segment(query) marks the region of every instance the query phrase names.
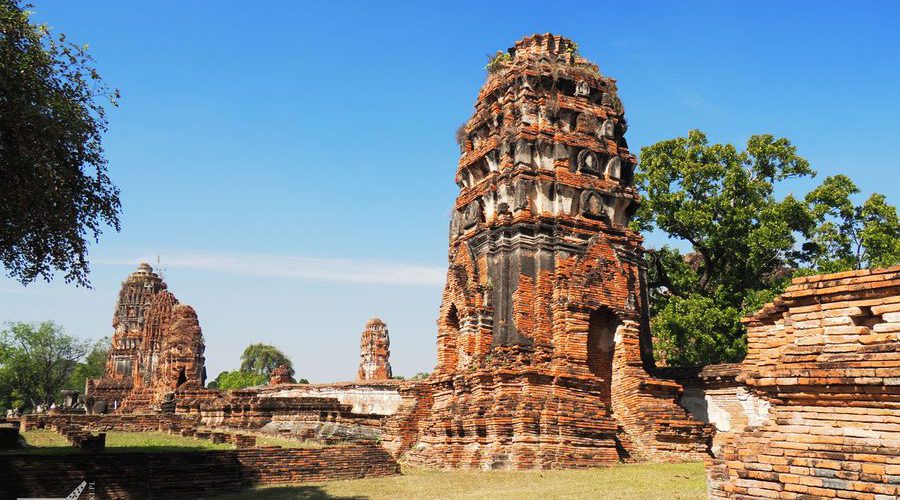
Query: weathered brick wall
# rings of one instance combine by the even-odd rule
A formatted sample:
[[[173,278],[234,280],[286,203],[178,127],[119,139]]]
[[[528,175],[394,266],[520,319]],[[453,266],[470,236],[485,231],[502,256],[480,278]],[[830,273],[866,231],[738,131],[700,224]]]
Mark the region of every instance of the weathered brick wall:
[[[708,462],[710,499],[785,498],[847,498],[867,500],[895,499],[900,492],[900,334],[900,266],[894,268],[833,274],[797,279],[782,296],[745,321],[748,326],[748,353],[737,379],[772,404],[766,421],[723,435],[721,450]]]
[[[0,455],[0,498],[33,497],[64,497],[83,481],[92,482],[96,498],[168,499],[175,498],[194,498],[200,495],[213,495],[235,491],[257,484],[277,484],[398,475],[401,469],[392,456],[376,444],[370,442],[313,449],[283,449],[257,448],[223,451],[168,453],[83,453],[52,455]]]
[[[742,429],[749,425],[757,425],[768,417],[769,402],[756,395],[736,379],[740,372],[741,365],[738,363],[711,365],[701,368],[659,368],[655,372],[659,377],[674,380],[685,388],[679,402],[696,419],[714,426],[717,432],[714,442],[714,448],[718,446],[718,442],[725,433]]]
[[[177,399],[176,414],[195,416],[205,427],[231,429],[249,429],[271,434],[288,435],[296,438],[321,440],[327,442],[380,439],[382,426],[387,416],[383,415],[353,412],[351,404],[343,404],[335,397],[308,396],[290,397],[290,385],[281,385],[270,388],[251,388],[210,394],[204,391],[185,393]]]
[[[405,382],[399,388],[401,402],[396,411],[385,419],[382,429],[382,445],[397,458],[410,449],[417,439],[421,424],[429,416],[433,403],[432,388],[430,384],[422,382]]]
[[[673,460],[701,458],[707,449],[710,431],[674,402],[682,390],[677,383],[653,380],[644,368],[653,363],[647,320],[641,237],[626,226],[639,201],[632,180],[636,160],[623,137],[627,127],[614,80],[600,74],[596,66],[577,54],[573,41],[549,34],[526,37],[496,59],[476,102],[474,115],[459,131],[461,154],[455,180],[461,189],[451,216],[449,266],[438,322],[438,364],[431,378],[433,403],[429,416],[421,422],[420,439],[407,456],[412,461],[441,467],[506,467],[515,468],[582,467],[628,459]]]
[[[199,424],[199,419],[194,417],[168,414],[152,413],[154,414],[118,414],[96,415],[74,414],[33,414],[23,415],[20,419],[20,430],[23,432],[34,429],[55,428],[70,425],[78,426],[91,431],[114,431],[137,432],[158,431],[162,430],[196,428]]]

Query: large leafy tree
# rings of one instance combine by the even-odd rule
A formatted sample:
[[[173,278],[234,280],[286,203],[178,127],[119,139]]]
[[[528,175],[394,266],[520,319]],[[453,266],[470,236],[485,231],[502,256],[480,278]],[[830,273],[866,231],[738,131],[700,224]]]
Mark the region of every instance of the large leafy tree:
[[[289,374],[293,376],[294,370],[291,360],[281,351],[273,345],[258,343],[249,345],[241,355],[241,365],[238,370],[221,372],[208,386],[222,390],[240,389],[247,387],[266,384],[275,368],[282,366],[287,367]],[[309,383],[305,379],[301,379],[299,383]]]
[[[50,281],[56,271],[62,272],[66,281],[88,286],[88,240],[97,240],[106,225],[119,231],[120,193],[107,175],[107,161],[100,141],[107,125],[103,101],[115,104],[118,93],[107,88],[94,68],[86,47],[69,43],[64,35],[53,35],[47,26],[31,24],[27,10],[16,0],[0,0],[0,184],[4,193],[0,198],[0,260],[8,275],[26,284],[40,277]]]
[[[811,268],[824,272],[833,272],[870,267],[885,267],[900,262],[900,226],[895,207],[887,203],[884,195],[874,193],[860,205],[855,204],[852,197],[861,191],[846,175],[836,175],[825,179],[821,186],[809,193],[806,198],[817,224],[804,248]]]
[[[255,373],[239,370],[233,371],[225,371],[220,373],[214,381],[210,382],[209,387],[224,390],[229,390],[240,389],[253,386],[263,385],[267,383],[268,379],[265,375],[259,373]]]
[[[895,208],[887,204],[882,195],[874,195],[859,207],[850,198],[859,191],[846,176],[831,177],[802,200],[790,195],[779,198],[775,191],[791,179],[816,175],[789,140],[768,135],[751,136],[742,152],[730,144],[711,144],[702,132],[693,130],[687,136],[660,142],[643,149],[637,182],[644,199],[633,224],[639,230],[659,230],[690,247],[686,254],[668,245],[648,252],[648,277],[651,299],[651,323],[658,353],[670,364],[693,365],[741,360],[746,351],[745,332],[739,318],[754,311],[781,291],[794,273],[837,271],[871,265],[888,265],[898,262],[898,226]]]
[[[6,386],[9,399],[32,407],[41,404],[50,404],[57,400],[60,390],[64,388],[74,372],[78,363],[87,353],[90,347],[89,343],[66,334],[60,326],[52,322],[44,322],[39,324],[19,323],[8,324],[0,334],[0,378]]]
[[[265,344],[258,343],[249,345],[244,351],[241,356],[241,365],[240,370],[244,372],[259,374],[267,378],[269,377],[274,369],[282,365],[287,367],[291,375],[295,374],[291,360],[284,353],[274,346]]]
[[[110,348],[110,337],[104,337],[96,342],[82,362],[78,362],[66,384],[66,388],[81,392],[85,390],[86,381],[89,379],[96,379],[102,377],[105,370],[108,352]]]

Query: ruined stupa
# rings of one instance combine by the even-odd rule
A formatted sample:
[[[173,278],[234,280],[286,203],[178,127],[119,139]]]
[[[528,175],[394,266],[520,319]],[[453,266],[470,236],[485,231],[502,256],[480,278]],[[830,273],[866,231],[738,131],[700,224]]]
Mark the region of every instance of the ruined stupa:
[[[409,458],[415,462],[444,467],[511,468],[581,467],[626,460],[677,460],[702,458],[708,446],[709,430],[674,403],[681,389],[676,383],[651,378],[652,348],[648,330],[641,237],[626,225],[640,202],[632,181],[636,160],[623,137],[627,127],[614,80],[599,74],[598,67],[579,55],[575,42],[549,34],[526,37],[488,63],[489,77],[479,93],[473,116],[459,129],[461,156],[455,178],[460,189],[450,221],[449,269],[438,321],[438,364],[431,380],[434,402]]]
[[[360,364],[357,378],[361,381],[374,381],[391,379],[392,375],[389,359],[390,353],[390,343],[388,330],[386,324],[380,319],[376,317],[368,321],[361,336],[360,347]]]
[[[122,284],[112,323],[114,330],[104,375],[101,379],[89,382],[85,393],[98,401],[105,401],[110,410],[127,409],[134,412],[162,402],[166,394],[183,387],[202,387],[206,380],[203,336],[196,313],[192,307],[179,303],[160,276],[147,263],[142,263]]]

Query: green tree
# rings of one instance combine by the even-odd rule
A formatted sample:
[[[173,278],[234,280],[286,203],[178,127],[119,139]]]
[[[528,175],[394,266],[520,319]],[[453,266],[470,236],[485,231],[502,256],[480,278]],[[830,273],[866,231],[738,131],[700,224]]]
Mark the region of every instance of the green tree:
[[[98,379],[104,374],[109,348],[110,350],[110,337],[104,337],[94,343],[92,348],[83,361],[78,363],[66,384],[66,388],[79,391],[83,393],[87,379]]]
[[[54,402],[71,377],[79,361],[88,353],[89,343],[66,334],[60,326],[52,322],[44,322],[38,325],[25,323],[9,323],[0,334],[0,342],[3,346],[0,361],[0,376],[9,392],[8,398],[33,407],[42,404],[49,404]]]
[[[220,390],[229,390],[240,389],[253,386],[263,385],[267,383],[268,379],[266,375],[239,370],[233,371],[225,371],[220,373],[213,382],[209,384],[209,388],[216,388]]]
[[[702,132],[694,130],[688,136],[665,141],[641,149],[641,169],[635,178],[644,200],[632,226],[643,231],[658,229],[690,246],[688,254],[668,246],[648,251],[648,283],[651,301],[651,324],[658,354],[672,365],[691,365],[740,361],[746,353],[745,330],[739,318],[753,312],[783,290],[792,275],[851,269],[869,265],[889,265],[899,262],[897,211],[877,193],[859,207],[850,198],[860,190],[844,175],[829,178],[802,200],[789,195],[779,199],[774,193],[790,179],[816,175],[789,140],[768,135],[751,136],[743,152],[729,144],[710,144]]]
[[[886,267],[900,262],[900,226],[895,207],[886,203],[884,195],[874,193],[860,205],[855,204],[851,197],[860,193],[859,188],[845,175],[836,175],[825,179],[821,185],[806,196],[806,200],[817,223],[808,243],[804,247],[810,267],[822,272],[836,272],[873,267]]]
[[[241,356],[241,371],[263,375],[267,380],[274,369],[282,365],[286,366],[289,370],[291,377],[294,373],[293,366],[291,360],[282,352],[277,348],[271,345],[263,344],[252,344],[245,349]]]
[[[0,260],[8,275],[26,284],[40,277],[49,281],[56,271],[62,272],[66,281],[89,287],[87,252],[88,240],[97,240],[107,224],[119,231],[120,193],[107,175],[107,161],[100,141],[108,123],[102,102],[107,101],[115,106],[118,93],[107,88],[94,68],[86,47],[69,43],[63,34],[53,35],[47,26],[30,24],[29,14],[18,0],[0,0],[0,185],[4,186],[0,204]]]

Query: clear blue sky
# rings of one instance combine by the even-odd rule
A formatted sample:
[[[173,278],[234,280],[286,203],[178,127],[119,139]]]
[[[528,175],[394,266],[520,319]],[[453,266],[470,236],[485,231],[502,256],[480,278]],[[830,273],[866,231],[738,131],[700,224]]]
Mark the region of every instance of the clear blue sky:
[[[632,150],[700,127],[714,140],[741,144],[753,133],[767,132],[790,138],[821,174],[848,173],[867,194],[877,190],[898,204],[900,109],[900,4],[893,2],[613,2],[426,3],[344,2],[147,2],[34,0],[36,19],[68,34],[76,43],[88,43],[103,77],[122,92],[121,107],[110,112],[106,143],[112,177],[122,190],[122,233],[108,233],[91,251],[93,291],[42,282],[24,288],[9,279],[0,279],[0,320],[56,320],[77,336],[97,338],[111,333],[110,322],[119,284],[141,259],[162,260],[171,291],[198,310],[206,341],[209,376],[237,366],[240,353],[249,342],[273,342],[293,358],[299,376],[315,381],[351,380],[357,367],[359,335],[368,317],[379,315],[391,329],[393,371],[407,376],[435,365],[435,323],[446,264],[448,213],[457,190],[453,180],[458,153],[454,131],[469,116],[484,75],[485,55],[506,48],[523,35],[548,31],[572,37],[605,74],[617,78],[630,126],[627,136]],[[807,192],[811,183],[792,185],[797,192]]]

